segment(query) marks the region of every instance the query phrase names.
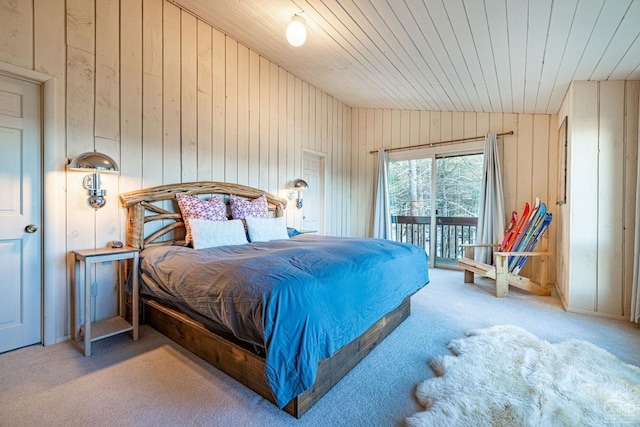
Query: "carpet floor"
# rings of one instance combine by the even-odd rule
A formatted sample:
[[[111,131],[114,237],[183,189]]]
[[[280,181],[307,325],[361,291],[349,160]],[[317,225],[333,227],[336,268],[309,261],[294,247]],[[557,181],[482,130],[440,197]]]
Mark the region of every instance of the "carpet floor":
[[[85,359],[78,344],[68,341],[47,347],[32,346],[0,355],[0,426],[187,426],[402,426],[408,416],[423,409],[414,397],[417,385],[435,376],[428,365],[432,359],[450,354],[447,346],[452,340],[464,337],[468,331],[503,324],[516,325],[549,342],[577,339],[588,341],[612,353],[624,362],[640,366],[640,326],[628,322],[565,312],[557,296],[541,297],[510,289],[509,297],[500,299],[494,297],[493,282],[479,280],[477,285],[463,284],[462,272],[434,268],[430,273],[432,282],[412,297],[412,315],[393,333],[299,420],[279,410],[272,404],[147,326],[142,326],[139,341],[133,343],[125,333],[92,344],[93,355]]]

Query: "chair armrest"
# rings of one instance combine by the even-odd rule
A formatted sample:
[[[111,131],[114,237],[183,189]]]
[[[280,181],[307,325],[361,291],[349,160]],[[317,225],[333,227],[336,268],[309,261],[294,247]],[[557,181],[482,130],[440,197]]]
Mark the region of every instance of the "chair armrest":
[[[552,252],[494,252],[494,255],[503,256],[548,256],[552,255]]]
[[[462,247],[463,251],[463,256],[470,259],[474,257],[475,248],[483,248],[481,247],[490,248],[496,248],[500,246],[500,244],[461,244],[460,247]]]

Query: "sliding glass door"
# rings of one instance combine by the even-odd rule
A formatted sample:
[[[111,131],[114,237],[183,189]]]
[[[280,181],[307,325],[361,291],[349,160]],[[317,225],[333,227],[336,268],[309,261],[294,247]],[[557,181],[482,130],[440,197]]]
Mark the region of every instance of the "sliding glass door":
[[[456,259],[462,256],[461,244],[474,243],[479,209],[483,154],[468,154],[467,155],[445,156],[436,158],[435,200],[436,236],[435,255],[434,260],[436,265],[455,265]]]
[[[482,165],[482,153],[478,154],[477,152],[465,153],[390,153],[389,176],[390,208],[393,240],[411,243],[421,247],[429,254],[430,266],[455,265],[455,261],[462,253],[460,244],[474,242],[477,222]]]
[[[392,229],[392,240],[411,243],[421,247],[430,254],[431,228],[433,183],[433,158],[427,158],[393,161],[389,161],[389,185],[390,209]]]

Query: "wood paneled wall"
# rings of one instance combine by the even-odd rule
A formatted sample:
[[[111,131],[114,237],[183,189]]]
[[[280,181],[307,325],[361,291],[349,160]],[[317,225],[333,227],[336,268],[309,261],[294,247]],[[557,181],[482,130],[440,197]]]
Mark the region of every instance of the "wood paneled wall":
[[[640,81],[621,81],[589,82],[573,82],[560,110],[559,117],[568,117],[569,154],[568,159],[568,204],[563,206],[561,213],[561,256],[558,274],[559,289],[567,310],[584,313],[596,314],[607,317],[629,319],[631,306],[631,292],[634,263],[635,211],[637,192],[638,128]]]
[[[55,336],[60,339],[69,335],[70,304],[71,250],[106,246],[110,240],[125,240],[125,212],[119,205],[118,193],[161,184],[202,180],[228,181],[249,185],[285,197],[289,183],[302,176],[302,153],[304,148],[325,154],[326,234],[343,235],[350,234],[350,209],[337,201],[349,200],[351,188],[350,108],[165,0],[21,0],[0,3],[0,61],[57,77],[57,120],[60,125],[59,158],[50,159],[61,176],[56,203],[47,204],[44,216],[56,216],[55,265],[48,267],[44,280],[56,288]],[[81,172],[64,172],[67,157],[96,149],[116,159],[121,167],[120,175],[103,175],[103,188],[107,189],[107,206],[96,212],[87,207]],[[115,267],[111,264],[98,266],[95,274],[98,290],[97,318],[112,314],[114,306]],[[304,210],[298,211],[293,200],[287,210],[287,225],[299,227]],[[50,258],[54,245],[50,240],[44,251]]]
[[[520,213],[525,202],[532,203],[538,196],[553,213],[556,207],[557,117],[543,114],[512,114],[366,109],[354,109],[352,111],[352,173],[354,190],[352,196],[352,228],[355,236],[370,236],[372,232],[373,198],[376,179],[377,155],[369,152],[383,148],[400,147],[483,135],[489,132],[499,133],[513,131],[513,135],[498,138],[502,166],[505,213],[516,210]],[[553,221],[549,231],[548,249],[555,253],[556,229]],[[549,281],[554,282],[555,261],[552,256]],[[530,260],[535,275],[537,260]]]
[[[514,130],[515,134],[501,141],[506,211],[517,210],[538,196],[555,210],[557,155],[557,117],[545,115],[390,110],[350,108],[165,0],[18,0],[0,3],[0,62],[49,75],[55,80],[55,105],[45,121],[56,147],[45,146],[45,219],[49,234],[45,249],[45,289],[55,288],[55,338],[64,339],[70,332],[71,250],[106,246],[110,240],[125,238],[125,213],[118,203],[118,193],[161,184],[199,180],[216,180],[243,183],[286,197],[288,183],[302,175],[302,150],[308,149],[325,155],[326,234],[362,236],[370,235],[376,160],[369,150]],[[94,149],[107,153],[120,163],[121,175],[103,175],[103,188],[108,189],[108,205],[96,213],[87,206],[85,190],[81,187],[82,174],[64,171],[67,158]],[[104,298],[98,302],[98,317],[109,315],[113,309],[114,265],[101,265],[95,275]],[[608,306],[603,274],[589,293],[598,299],[597,307]],[[303,211],[287,210],[288,225],[299,226]],[[631,185],[625,185],[625,224],[633,223],[629,214]],[[620,306],[620,294],[627,305],[628,285],[625,281],[612,306]],[[550,229],[549,249],[556,251],[556,223]],[[600,110],[611,104],[597,97],[584,98],[584,102],[596,102]],[[607,236],[604,222],[599,233],[600,250]],[[625,162],[625,183],[631,174],[630,155]],[[631,141],[632,130],[625,124],[625,139]],[[627,270],[630,263],[627,242],[624,251]],[[621,151],[610,145],[612,157]],[[633,151],[629,142],[622,151]],[[48,318],[44,328],[51,328]]]

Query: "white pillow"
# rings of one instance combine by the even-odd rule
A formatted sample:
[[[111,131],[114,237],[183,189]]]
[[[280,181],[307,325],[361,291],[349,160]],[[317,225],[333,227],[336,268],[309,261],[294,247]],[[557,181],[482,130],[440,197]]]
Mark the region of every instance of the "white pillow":
[[[273,240],[285,239],[289,238],[285,221],[285,217],[271,218],[260,218],[246,217],[245,219],[248,230],[249,238],[251,242],[265,242]]]
[[[243,224],[241,220],[216,221],[195,218],[188,219],[192,235],[193,247],[199,249],[220,246],[248,244]]]

